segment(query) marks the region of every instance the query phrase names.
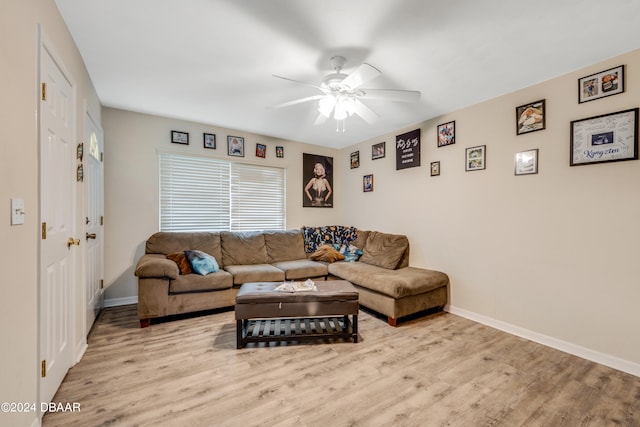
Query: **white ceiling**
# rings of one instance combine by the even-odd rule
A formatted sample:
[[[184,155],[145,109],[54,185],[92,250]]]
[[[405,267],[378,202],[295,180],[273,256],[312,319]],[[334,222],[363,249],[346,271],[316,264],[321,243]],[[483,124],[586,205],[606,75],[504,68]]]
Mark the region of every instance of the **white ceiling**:
[[[640,47],[640,0],[540,0],[533,2],[505,0],[182,0],[55,0],[76,42],[103,105],[193,121],[297,141],[340,148],[395,131],[433,117],[549,79]],[[334,120],[314,127],[318,106],[312,102],[276,110],[270,106],[319,93],[314,88],[274,78],[272,73],[317,85],[331,69],[328,59],[336,54],[347,57],[346,74],[365,61],[381,70],[382,76],[365,86],[422,91],[421,101],[413,104],[374,100],[365,103],[382,117],[374,126],[355,116],[347,119],[345,132],[337,132]]]

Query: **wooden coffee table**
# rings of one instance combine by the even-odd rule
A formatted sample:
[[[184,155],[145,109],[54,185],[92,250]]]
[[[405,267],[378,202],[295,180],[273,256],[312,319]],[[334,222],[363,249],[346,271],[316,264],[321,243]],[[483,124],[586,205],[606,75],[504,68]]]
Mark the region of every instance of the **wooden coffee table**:
[[[242,285],[236,297],[235,312],[237,327],[237,348],[243,348],[247,343],[256,342],[308,341],[327,338],[352,340],[356,344],[358,340],[357,321],[359,308],[358,293],[350,282],[342,280],[316,282],[317,291],[283,292],[274,290],[281,282],[262,282],[246,283]]]

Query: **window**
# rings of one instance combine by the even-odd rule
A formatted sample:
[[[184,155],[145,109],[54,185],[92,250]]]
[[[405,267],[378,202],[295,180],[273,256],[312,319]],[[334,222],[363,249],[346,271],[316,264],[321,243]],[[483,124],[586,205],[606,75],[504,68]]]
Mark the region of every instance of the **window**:
[[[160,231],[215,231],[228,230],[232,231],[271,230],[285,230],[285,170],[281,168],[242,164],[209,158],[163,153],[159,154],[160,194]]]

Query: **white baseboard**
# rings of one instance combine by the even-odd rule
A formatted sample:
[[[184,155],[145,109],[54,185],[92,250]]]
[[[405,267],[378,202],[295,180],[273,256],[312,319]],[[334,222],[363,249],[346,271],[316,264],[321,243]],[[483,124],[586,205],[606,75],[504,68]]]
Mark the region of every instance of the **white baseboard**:
[[[137,304],[138,300],[138,299],[137,295],[132,297],[116,298],[109,299],[105,299],[104,301],[103,308],[107,308],[112,307],[127,305]]]
[[[443,308],[448,312],[477,322],[485,325],[529,340],[609,367],[640,377],[640,364],[625,360],[614,356],[599,352],[568,342],[495,319],[453,306],[448,305]]]
[[[76,358],[74,365],[75,364],[79,363],[82,358],[88,347],[88,345],[85,338],[83,342],[76,347],[76,354],[75,352]]]

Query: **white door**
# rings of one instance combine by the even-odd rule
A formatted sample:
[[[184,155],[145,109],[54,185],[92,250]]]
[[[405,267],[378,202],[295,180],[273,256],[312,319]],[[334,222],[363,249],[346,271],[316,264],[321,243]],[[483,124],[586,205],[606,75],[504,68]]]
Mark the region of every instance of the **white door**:
[[[40,215],[41,226],[40,255],[40,280],[39,301],[40,327],[39,332],[41,369],[40,402],[50,402],[54,394],[73,362],[74,304],[76,245],[79,241],[75,235],[75,198],[73,193],[75,177],[75,145],[73,141],[73,92],[71,84],[45,46],[40,44],[40,76],[42,92],[40,98]]]
[[[102,161],[103,143],[103,134],[101,129],[87,110],[85,117],[83,146],[85,199],[85,232],[84,236],[85,242],[84,248],[85,264],[85,290],[86,332],[88,334],[103,304],[102,280],[103,276],[103,250],[104,246],[103,231],[103,165]]]

